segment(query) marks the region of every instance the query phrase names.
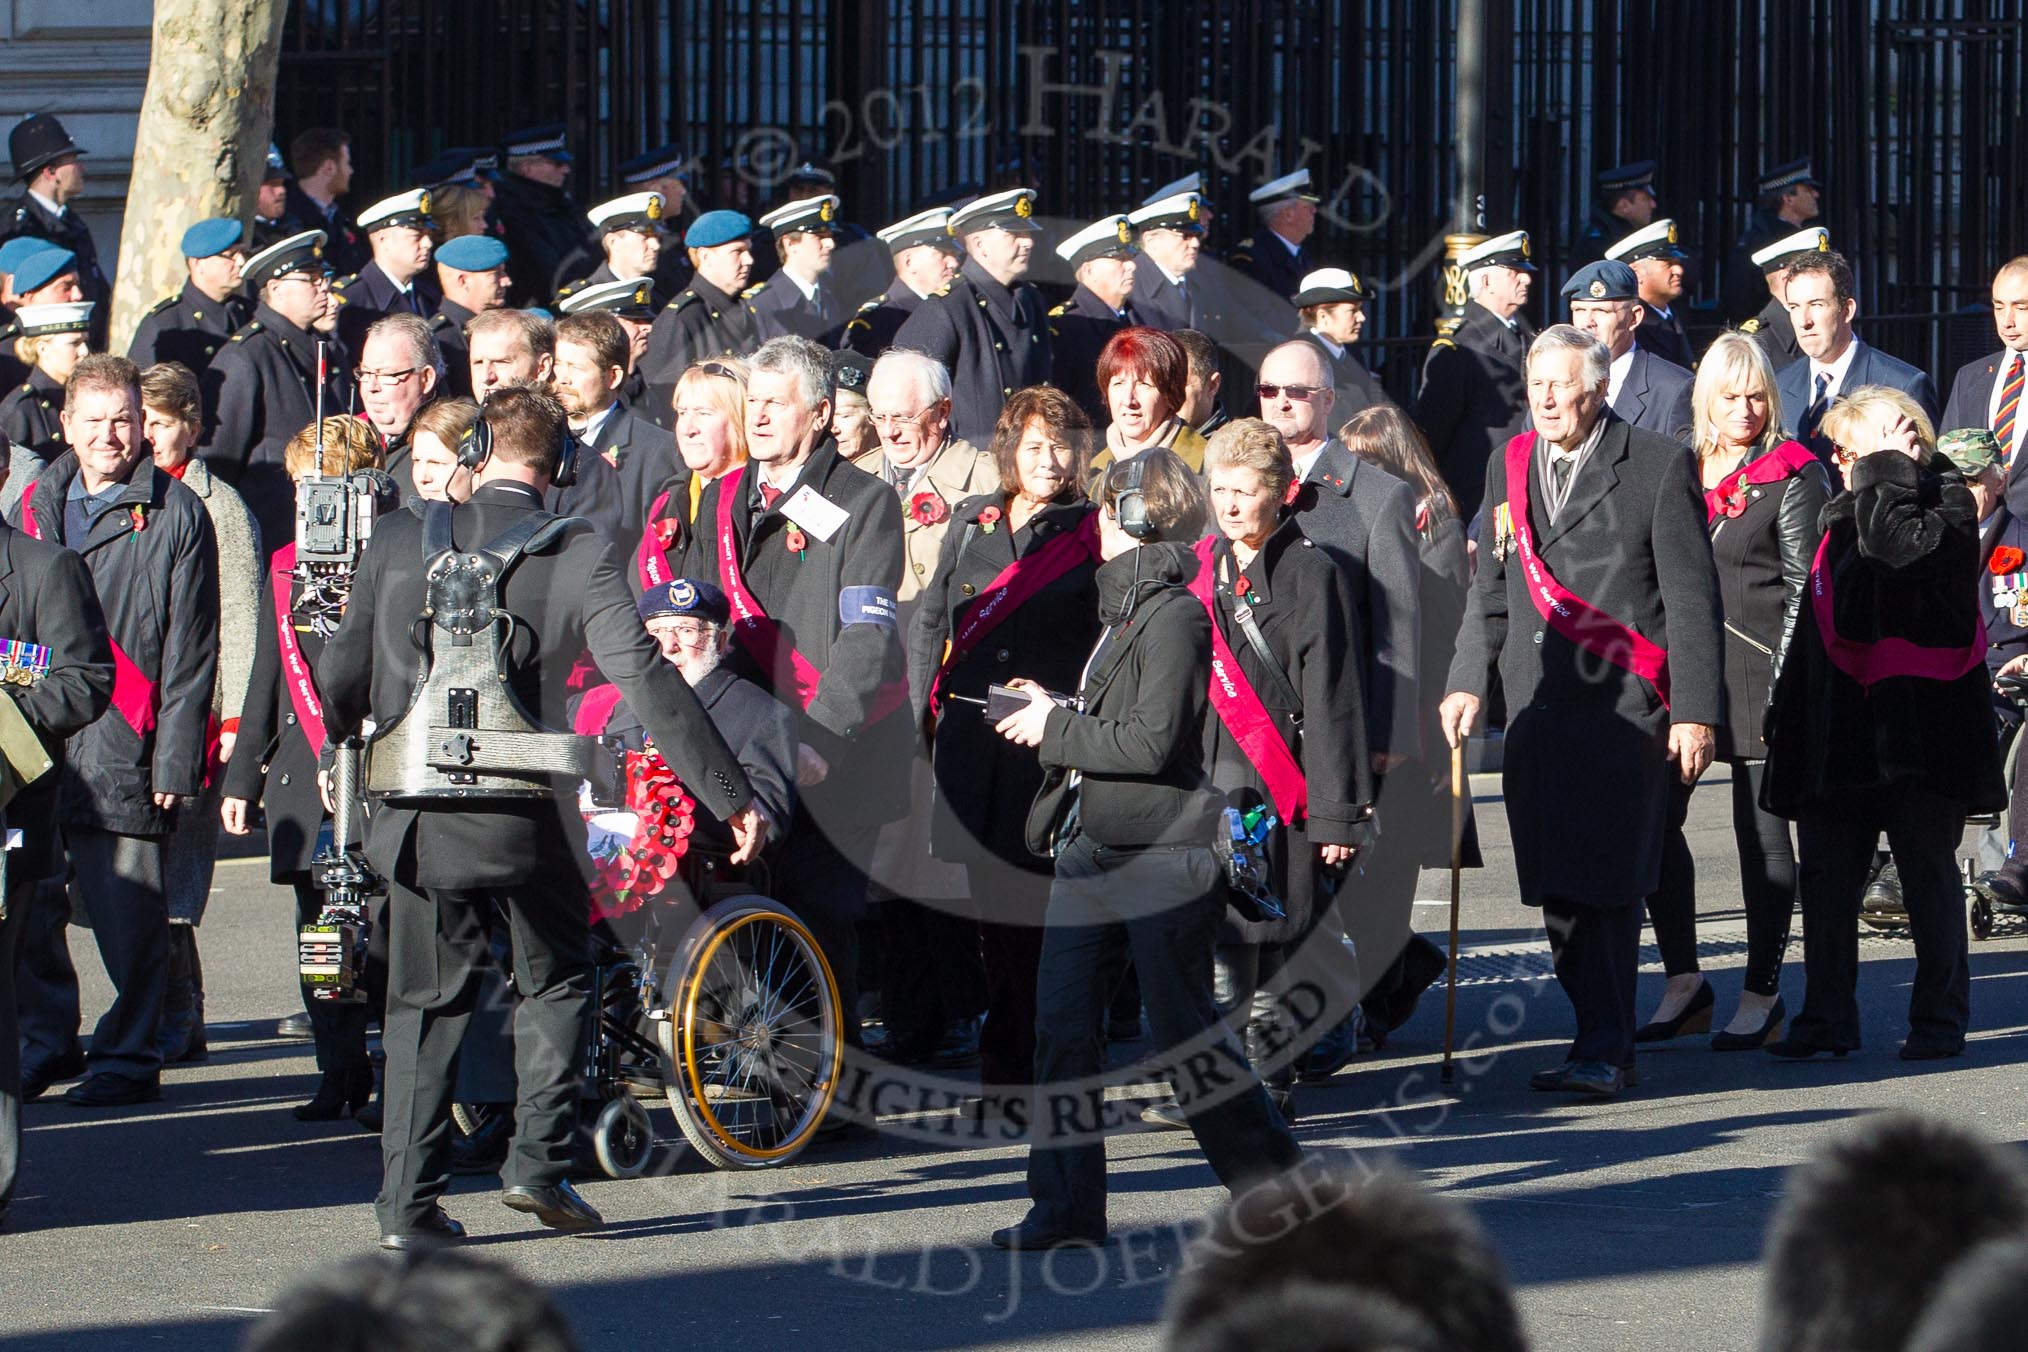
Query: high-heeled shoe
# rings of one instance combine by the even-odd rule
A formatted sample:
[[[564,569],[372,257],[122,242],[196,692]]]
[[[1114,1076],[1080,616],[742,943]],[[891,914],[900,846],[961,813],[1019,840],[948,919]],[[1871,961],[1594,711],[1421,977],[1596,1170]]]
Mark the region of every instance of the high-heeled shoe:
[[[310,1101],[291,1110],[299,1121],[330,1121],[352,1115],[370,1099],[373,1087],[373,1074],[370,1066],[359,1066],[323,1072],[318,1089]]]
[[[1761,1027],[1753,1032],[1741,1034],[1722,1029],[1712,1039],[1711,1046],[1714,1051],[1738,1051],[1762,1047],[1779,1040],[1785,1020],[1785,1006],[1779,994],[1768,1011]]]
[[[1682,1035],[1710,1031],[1716,994],[1707,979],[1682,1010],[1673,1019],[1652,1021],[1638,1028],[1634,1035],[1634,1042],[1655,1042],[1669,1040]]]

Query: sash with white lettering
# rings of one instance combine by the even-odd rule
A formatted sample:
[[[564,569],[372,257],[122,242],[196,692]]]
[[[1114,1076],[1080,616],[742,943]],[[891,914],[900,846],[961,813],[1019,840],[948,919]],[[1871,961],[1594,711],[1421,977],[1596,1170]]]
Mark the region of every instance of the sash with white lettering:
[[[1213,563],[1214,539],[1201,539],[1193,549],[1200,565],[1187,588],[1205,607],[1211,618],[1211,671],[1209,695],[1213,708],[1262,780],[1282,822],[1298,824],[1307,818],[1307,785],[1304,773],[1241,667],[1218,622]]]
[[[1811,601],[1821,640],[1832,665],[1864,688],[1895,676],[1942,681],[1956,680],[1983,664],[1988,644],[1986,626],[1976,623],[1972,644],[1960,647],[1927,647],[1899,637],[1889,637],[1867,642],[1843,638],[1836,632],[1831,572],[1826,564],[1831,532],[1827,532],[1815,555],[1809,577]]]
[[[1504,461],[1515,552],[1524,571],[1528,594],[1534,607],[1551,628],[1576,646],[1649,682],[1666,710],[1669,705],[1669,677],[1666,651],[1619,620],[1568,590],[1553,576],[1535,548],[1529,514],[1530,465],[1538,434],[1529,430],[1509,440]]]
[[[673,566],[655,528],[670,497],[669,492],[664,491],[655,500],[649,509],[637,552],[637,576],[643,592],[655,587],[665,585],[674,580]]]
[[[135,664],[117,642],[109,639],[116,673],[110,702],[138,736],[144,737],[156,726],[159,698],[158,685]],[[22,503],[24,528],[32,538],[44,539],[35,512],[31,497],[24,497]]]
[[[1024,557],[1016,558],[983,587],[956,625],[944,659],[933,680],[928,704],[933,713],[939,709],[942,683],[948,674],[972,649],[1026,601],[1082,563],[1100,561],[1097,513],[1092,512],[1075,529],[1059,534]]]
[[[780,652],[785,649],[798,706],[806,712],[815,700],[824,675],[798,649],[785,642],[780,628],[745,584],[733,522],[734,504],[743,500],[744,465],[715,481],[720,494],[716,516],[720,584],[730,602],[735,638],[772,681],[778,678]],[[866,719],[868,726],[906,704],[908,692],[905,679],[884,683],[874,694]]]
[[[1795,441],[1784,441],[1772,451],[1742,465],[1704,493],[1708,524],[1722,513],[1735,516],[1744,506],[1744,493],[1748,488],[1788,478],[1812,463],[1822,463],[1808,448]]]
[[[321,753],[326,735],[322,704],[314,682],[314,674],[303,653],[290,608],[292,573],[296,558],[296,543],[292,541],[273,554],[270,569],[270,586],[281,660],[282,675],[301,730],[308,740],[313,753]]]

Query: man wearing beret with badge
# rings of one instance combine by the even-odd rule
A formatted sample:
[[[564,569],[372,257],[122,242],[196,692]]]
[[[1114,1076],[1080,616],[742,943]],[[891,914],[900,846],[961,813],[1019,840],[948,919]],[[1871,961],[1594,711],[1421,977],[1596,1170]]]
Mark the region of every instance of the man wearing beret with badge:
[[[39,237],[71,251],[76,259],[81,295],[47,298],[55,300],[92,300],[95,305],[91,344],[95,352],[105,349],[112,286],[100,266],[90,228],[69,204],[82,190],[85,179],[81,159],[87,153],[76,145],[57,118],[40,112],[19,122],[10,132],[9,147],[16,179],[24,188],[0,228],[0,241],[23,236]]]
[[[152,306],[137,327],[127,356],[143,370],[161,361],[178,361],[201,377],[230,336],[250,319],[253,307],[240,290],[246,251],[239,222],[226,217],[201,221],[184,232],[182,244],[188,275],[180,291]]]
[[[1692,437],[1692,372],[1638,346],[1637,335],[1646,327],[1646,309],[1639,300],[1637,276],[1631,267],[1616,260],[1605,260],[1582,267],[1562,288],[1573,326],[1594,336],[1606,345],[1611,357],[1608,405],[1624,421],[1688,445]]]
[[[759,343],[759,319],[744,294],[753,268],[753,224],[745,215],[725,209],[705,213],[690,227],[684,241],[694,273],[689,285],[655,320],[642,368],[648,390],[648,411],[660,425],[669,426],[673,420],[671,402],[678,377],[694,362],[720,356],[747,356]]]
[[[430,326],[447,366],[443,382],[446,395],[470,398],[472,394],[466,326],[480,312],[505,307],[511,282],[507,269],[509,254],[505,244],[489,235],[466,235],[447,241],[433,254],[442,295],[430,317]]]

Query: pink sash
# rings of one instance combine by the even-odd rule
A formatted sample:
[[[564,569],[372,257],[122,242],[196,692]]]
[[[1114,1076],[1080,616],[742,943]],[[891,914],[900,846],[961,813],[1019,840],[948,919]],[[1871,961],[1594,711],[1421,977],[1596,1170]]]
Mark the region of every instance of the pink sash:
[[[1529,515],[1529,470],[1538,434],[1530,430],[1511,439],[1505,451],[1508,502],[1515,547],[1526,576],[1530,600],[1543,619],[1564,638],[1584,650],[1650,682],[1665,708],[1669,706],[1669,680],[1666,651],[1628,626],[1574,594],[1557,581],[1535,549]]]
[[[673,566],[656,530],[656,526],[671,495],[665,491],[656,498],[648,511],[646,525],[637,548],[637,577],[641,588],[644,592],[654,587],[664,585],[674,580]]]
[[[1811,601],[1823,647],[1835,667],[1864,688],[1896,676],[1951,682],[1982,665],[1988,644],[1985,626],[1976,624],[1974,642],[1969,646],[1948,648],[1925,647],[1895,636],[1868,643],[1841,638],[1835,629],[1831,574],[1825,563],[1831,535],[1828,531],[1817,550],[1810,572]]]
[[[1213,571],[1214,539],[1202,539],[1193,547],[1200,566],[1187,588],[1205,607],[1211,618],[1211,676],[1208,695],[1216,712],[1263,781],[1279,816],[1285,823],[1298,824],[1307,818],[1307,787],[1305,775],[1243,671],[1218,622]]]
[[[1784,441],[1775,450],[1745,463],[1704,494],[1707,511],[1707,524],[1724,512],[1727,498],[1743,493],[1746,488],[1784,479],[1798,472],[1809,464],[1820,463],[1808,448],[1795,441]]]
[[[596,737],[603,735],[621,699],[618,688],[610,684],[594,687],[581,698],[573,723],[573,731],[579,735]]]
[[[108,636],[116,673],[110,702],[138,736],[145,738],[157,723],[158,684],[143,673],[118,644]],[[22,499],[23,523],[27,533],[35,539],[43,539],[30,496]]]
[[[274,553],[271,563],[271,591],[283,676],[301,730],[309,742],[313,754],[321,753],[327,735],[321,701],[315,686],[314,675],[304,656],[290,612],[291,575],[296,557],[296,543],[292,541]]]
[[[1100,560],[1097,515],[1094,511],[1075,530],[1061,533],[1024,558],[1018,558],[1001,570],[979,593],[958,624],[931,687],[929,706],[933,714],[939,708],[941,683],[952,668],[1007,617],[1038,592],[1083,562]]]
[[[824,676],[798,649],[784,641],[780,626],[768,614],[745,584],[733,522],[734,503],[743,500],[744,465],[714,481],[719,493],[716,516],[720,583],[730,602],[735,638],[774,683],[778,678],[780,653],[785,647],[798,706],[806,712],[815,699]],[[866,720],[869,726],[907,703],[908,690],[905,680],[886,683],[875,692]]]

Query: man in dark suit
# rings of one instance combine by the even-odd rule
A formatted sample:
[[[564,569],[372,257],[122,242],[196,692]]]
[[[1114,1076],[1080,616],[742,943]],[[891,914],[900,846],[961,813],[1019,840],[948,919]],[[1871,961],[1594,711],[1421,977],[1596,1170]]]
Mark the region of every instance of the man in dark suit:
[[[1679,247],[1675,222],[1664,218],[1634,232],[1606,250],[1605,258],[1627,264],[1636,276],[1638,287],[1637,301],[1644,313],[1635,334],[1635,345],[1687,371],[1696,364],[1685,327],[1676,305],[1685,290],[1685,252]]]
[[[1818,434],[1818,425],[1833,399],[1867,385],[1881,385],[1907,392],[1935,423],[1940,405],[1930,375],[1871,347],[1858,338],[1852,326],[1857,311],[1856,290],[1850,264],[1834,251],[1802,255],[1789,265],[1783,296],[1804,357],[1777,372],[1777,387],[1781,397],[1784,433],[1810,447],[1828,466],[1832,447]]]
[[[22,192],[0,224],[0,242],[22,236],[38,237],[74,253],[82,295],[71,298],[95,302],[91,347],[95,352],[105,349],[112,285],[100,266],[90,228],[69,204],[83,189],[84,171],[80,160],[85,155],[54,116],[40,112],[19,122],[10,132],[9,145],[16,181],[22,185]]]
[[[788,203],[761,217],[760,226],[772,235],[779,270],[747,294],[759,322],[757,331],[761,341],[784,334],[812,339],[827,347],[837,347],[847,318],[830,279],[837,240],[833,229],[841,200],[834,195],[826,194]]]
[[[369,819],[364,853],[388,885],[389,967],[385,1035],[384,1180],[376,1206],[384,1248],[410,1249],[463,1236],[437,1202],[449,1186],[449,1119],[456,1061],[487,952],[486,906],[501,903],[512,927],[519,1003],[515,1042],[519,1130],[503,1176],[502,1203],[553,1228],[580,1230],[602,1222],[568,1182],[577,1107],[577,1071],[590,995],[589,900],[583,873],[584,829],[571,786],[558,779],[554,797],[497,798],[480,805],[432,795],[430,783],[415,797],[384,800]],[[476,467],[473,500],[448,509],[444,538],[473,551],[523,535],[499,581],[499,602],[523,633],[504,649],[505,678],[520,706],[542,727],[566,728],[570,670],[584,651],[628,699],[689,792],[733,829],[742,858],[757,849],[765,833],[743,772],[684,681],[641,627],[616,554],[580,524],[560,522],[541,507],[565,443],[564,413],[554,400],[533,389],[494,392],[482,414],[490,430],[490,455]],[[418,706],[417,621],[428,614],[426,572],[438,525],[407,512],[377,522],[343,619],[317,666],[332,741],[352,736],[370,715],[384,737],[406,720],[444,715]],[[452,645],[445,629],[427,628],[440,655]],[[388,782],[369,756],[366,787]]]
[[[359,227],[365,232],[372,258],[355,273],[338,279],[332,288],[339,306],[339,333],[349,352],[359,352],[366,329],[384,314],[406,313],[425,318],[434,312],[441,298],[430,268],[433,240],[430,230],[429,193],[417,188],[376,202],[359,215]]]
[[[1997,439],[1999,460],[2006,470],[2009,510],[2017,517],[2028,519],[2028,459],[2020,453],[2028,417],[2023,385],[2028,383],[2028,254],[2006,262],[1995,275],[1991,290],[1992,315],[2001,345],[2000,351],[1966,364],[1956,373],[1938,430],[1942,432],[1971,428],[1989,428]]]
[[[425,321],[410,313],[397,313],[380,317],[365,333],[358,354],[357,380],[362,412],[379,439],[382,448],[381,467],[395,479],[401,501],[416,496],[411,465],[411,435],[418,412],[438,394],[443,381],[445,359]]]
[[[1096,375],[1097,359],[1109,339],[1123,328],[1143,322],[1133,292],[1142,266],[1128,216],[1115,214],[1085,227],[1057,246],[1056,252],[1071,268],[1078,284],[1070,300],[1050,310],[1052,381],[1081,405],[1097,428],[1107,425],[1111,416],[1103,392],[1098,389]]]
[[[1272,180],[1251,191],[1247,200],[1258,216],[1257,229],[1234,245],[1230,254],[1231,265],[1253,280],[1276,301],[1288,303],[1301,287],[1303,277],[1315,269],[1315,261],[1305,245],[1314,232],[1319,200],[1312,190],[1310,170],[1306,167]],[[1275,331],[1285,335],[1292,326],[1281,322]],[[1247,308],[1255,308],[1249,296]]]
[[[340,199],[348,193],[354,172],[349,133],[335,128],[307,128],[291,141],[289,159],[296,176],[285,188],[285,213],[281,239],[314,229],[326,234],[327,259],[340,274],[355,272],[370,256],[364,240]]]
[[[1606,257],[1606,250],[1633,231],[1646,227],[1653,221],[1659,204],[1654,185],[1656,165],[1654,160],[1644,160],[1604,170],[1597,177],[1598,196],[1588,219],[1574,240],[1570,265],[1573,271]]]
[[[884,294],[867,299],[846,326],[843,343],[871,360],[891,346],[900,327],[926,297],[950,284],[961,262],[957,243],[947,228],[952,214],[949,207],[934,207],[892,224],[875,233],[890,251],[895,278]]]
[[[241,290],[242,270],[247,257],[239,221],[220,217],[200,222],[184,232],[181,243],[188,275],[180,291],[152,306],[136,328],[127,357],[144,370],[160,361],[178,361],[201,376],[221,348],[251,315],[252,306]]]
[[[1365,326],[1365,304],[1373,295],[1357,275],[1344,269],[1326,268],[1308,274],[1293,298],[1300,326],[1298,337],[1316,346],[1326,357],[1330,372],[1330,383],[1336,394],[1332,417],[1336,426],[1365,409],[1392,403],[1353,348]]]
[[[1818,223],[1823,185],[1814,173],[1808,156],[1767,169],[1758,181],[1756,201],[1745,230],[1728,259],[1724,271],[1721,310],[1728,322],[1743,322],[1761,306],[1761,270],[1750,261],[1754,253],[1809,226]]]
[[[595,310],[563,316],[557,323],[553,387],[586,456],[598,456],[617,472],[620,504],[613,543],[622,558],[632,555],[652,499],[677,467],[672,434],[633,414],[619,395],[629,367],[629,339],[619,321],[609,313]]]
[[[1785,302],[1786,276],[1791,263],[1807,253],[1826,253],[1830,251],[1829,232],[1821,226],[1812,227],[1777,240],[1751,255],[1751,260],[1764,274],[1770,296],[1767,305],[1756,315],[1739,325],[1739,331],[1752,337],[1767,358],[1772,369],[1778,372],[1802,356]]]
[[[551,302],[559,285],[571,279],[563,274],[569,259],[593,236],[592,224],[565,188],[573,167],[564,124],[549,124],[508,133],[501,146],[506,171],[496,188],[496,209],[510,250],[516,299],[523,304],[545,306]]]
[[[1138,208],[1127,216],[1137,233],[1142,256],[1133,272],[1132,301],[1144,324],[1166,331],[1186,328],[1214,332],[1217,318],[1211,311],[1205,283],[1198,270],[1204,235],[1199,197],[1194,193],[1185,193]]]
[[[1625,422],[1685,444],[1691,442],[1693,417],[1691,399],[1694,378],[1690,372],[1639,347],[1635,339],[1647,322],[1634,271],[1622,262],[1606,260],[1581,268],[1561,289],[1569,305],[1571,324],[1606,344],[1611,360],[1608,405]]]
[[[1535,331],[1518,313],[1528,300],[1535,271],[1527,232],[1513,231],[1487,240],[1465,252],[1458,262],[1466,275],[1470,295],[1456,330],[1432,344],[1412,415],[1428,439],[1438,465],[1458,502],[1461,519],[1471,520],[1481,499],[1487,460],[1528,424],[1528,405],[1525,387],[1525,353]]]
[[[1488,525],[1439,719],[1453,747],[1473,730],[1496,672],[1509,710],[1503,777],[1522,900],[1542,907],[1559,980],[1576,1013],[1577,1035],[1563,1063],[1534,1075],[1534,1088],[1612,1097],[1633,1064],[1634,1002],[1643,899],[1657,888],[1672,774],[1693,783],[1711,761],[1722,696],[1722,624],[1719,591],[1693,457],[1676,443],[1630,427],[1606,408],[1609,354],[1592,336],[1559,324],[1535,341],[1528,364],[1533,434],[1515,440],[1487,467]],[[1546,581],[1570,594],[1555,610],[1541,596]],[[1576,607],[1595,612],[1588,627],[1568,621]]]

